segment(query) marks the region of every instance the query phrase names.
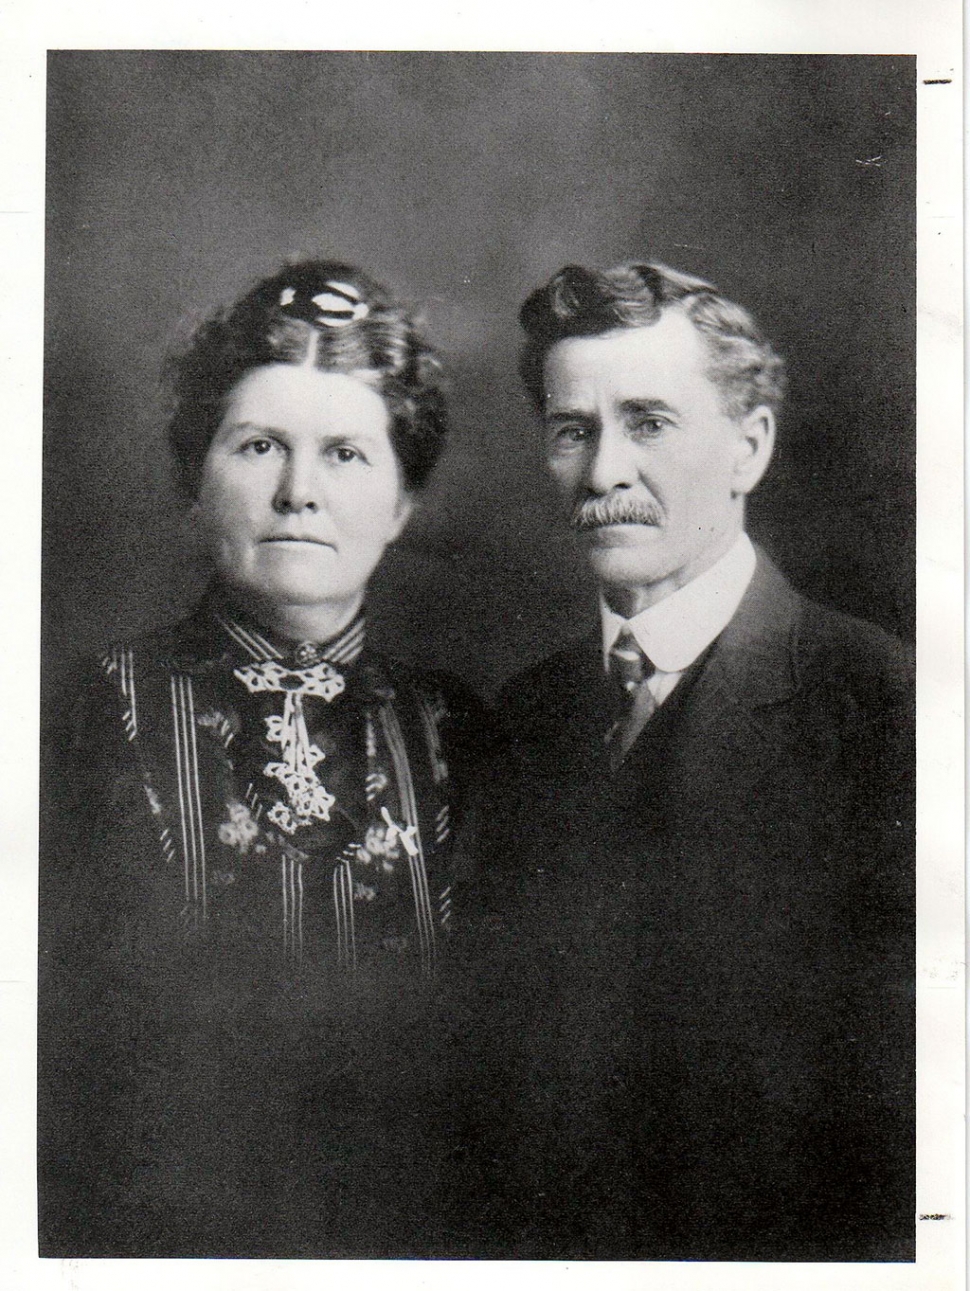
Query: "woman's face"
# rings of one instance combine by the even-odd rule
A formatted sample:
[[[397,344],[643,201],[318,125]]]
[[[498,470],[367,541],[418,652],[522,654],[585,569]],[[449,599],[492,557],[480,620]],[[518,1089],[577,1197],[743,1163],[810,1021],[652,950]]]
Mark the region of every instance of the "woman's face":
[[[388,544],[400,534],[412,509],[389,435],[390,417],[382,396],[362,377],[274,363],[248,372],[230,392],[224,417],[207,451],[196,509],[212,559],[222,580],[246,603],[270,612],[319,606],[338,613],[355,609]]]

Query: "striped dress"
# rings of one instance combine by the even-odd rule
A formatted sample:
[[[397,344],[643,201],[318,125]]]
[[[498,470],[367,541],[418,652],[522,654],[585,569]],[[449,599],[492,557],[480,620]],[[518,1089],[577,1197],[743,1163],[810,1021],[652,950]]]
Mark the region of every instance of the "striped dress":
[[[431,1204],[441,1092],[430,1092],[438,1064],[428,1020],[447,969],[448,943],[467,880],[455,845],[481,712],[462,690],[436,676],[420,675],[368,650],[361,618],[330,642],[286,646],[211,596],[188,621],[108,650],[79,712],[66,755],[51,774],[50,828],[42,866],[41,1032],[41,1238],[48,1255],[287,1255],[312,1246],[314,1254],[410,1254],[402,1214]],[[383,1238],[373,1237],[374,1213],[380,1213]]]
[[[239,939],[286,974],[312,963],[315,971],[379,969],[431,978],[450,927],[452,902],[450,778],[444,747],[448,700],[440,682],[413,677],[386,661],[363,657],[364,623],[361,617],[331,642],[285,650],[239,616],[211,606],[183,629],[112,648],[101,664],[115,694],[117,735],[124,734],[144,792],[128,809],[143,815],[156,846],[132,862],[143,869],[151,902],[151,934],[184,948],[215,947],[225,956],[237,953]]]

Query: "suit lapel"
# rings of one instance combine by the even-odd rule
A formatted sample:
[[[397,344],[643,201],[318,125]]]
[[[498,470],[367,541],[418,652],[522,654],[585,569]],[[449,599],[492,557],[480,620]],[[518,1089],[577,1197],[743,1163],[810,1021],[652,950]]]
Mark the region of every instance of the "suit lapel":
[[[691,686],[673,717],[661,749],[650,750],[649,727],[639,743],[662,765],[656,768],[673,800],[684,794],[704,796],[727,777],[741,786],[755,782],[777,756],[785,738],[785,723],[779,724],[778,715],[799,686],[793,653],[801,611],[799,597],[760,549],[755,575],[733,619],[712,646],[695,679],[681,681]],[[636,746],[630,760],[642,751]],[[677,690],[667,703],[675,702]]]
[[[738,707],[747,713],[787,700],[797,688],[798,680],[794,663],[794,645],[800,613],[800,599],[774,565],[759,551],[755,574],[733,618],[715,642],[695,694],[693,707],[701,718],[725,706]]]
[[[799,689],[795,653],[802,601],[771,561],[759,550],[755,575],[735,615],[707,653],[690,671],[645,727],[615,776],[622,783],[649,775],[659,798],[688,791],[699,794],[725,775],[752,784],[782,748],[786,740],[785,702]],[[602,646],[598,628],[547,662],[524,699],[525,727],[516,734],[534,749],[555,750],[555,775],[571,770],[612,779],[604,738],[610,714],[610,694],[602,667]]]

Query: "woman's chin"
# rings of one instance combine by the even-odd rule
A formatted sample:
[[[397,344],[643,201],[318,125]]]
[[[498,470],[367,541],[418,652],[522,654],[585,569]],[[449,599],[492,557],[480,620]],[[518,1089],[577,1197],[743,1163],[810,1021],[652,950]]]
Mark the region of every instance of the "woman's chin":
[[[225,580],[233,599],[249,609],[265,621],[271,622],[280,614],[292,609],[311,610],[315,607],[325,608],[352,603],[363,598],[364,588],[347,588],[319,578],[286,578],[242,583]]]
[[[289,621],[294,612],[302,623],[305,615],[319,609],[325,620],[335,613],[342,617],[349,608],[355,608],[363,599],[373,562],[367,560],[351,561],[340,559],[330,546],[308,546],[306,551],[289,549],[281,544],[278,548],[259,552],[256,560],[217,563],[217,571],[223,584],[240,607],[247,609],[269,628]]]

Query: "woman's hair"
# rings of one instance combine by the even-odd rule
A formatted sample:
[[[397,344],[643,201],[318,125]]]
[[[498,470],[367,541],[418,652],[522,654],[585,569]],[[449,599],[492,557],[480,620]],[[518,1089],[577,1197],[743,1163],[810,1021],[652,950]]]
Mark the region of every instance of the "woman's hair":
[[[183,485],[192,496],[196,494],[206,453],[224,415],[227,398],[240,379],[252,370],[270,364],[311,364],[320,371],[350,374],[366,370],[377,375],[375,387],[385,400],[390,416],[389,434],[407,490],[422,488],[442,451],[447,430],[440,360],[420,333],[411,313],[380,285],[353,266],[334,261],[305,261],[287,265],[273,276],[262,279],[234,305],[213,315],[197,329],[187,349],[169,360],[164,374],[174,403],[167,433]]]
[[[601,272],[574,266],[563,267],[547,284],[528,297],[519,315],[527,337],[521,360],[521,375],[536,405],[541,409],[543,402],[543,367],[549,351],[557,342],[571,337],[600,335],[610,331],[651,325],[670,307],[680,307],[702,335],[710,355],[709,377],[720,387],[727,415],[738,418],[762,404],[777,411],[785,393],[784,364],[747,310],[722,296],[712,284],[656,263],[621,265]]]

